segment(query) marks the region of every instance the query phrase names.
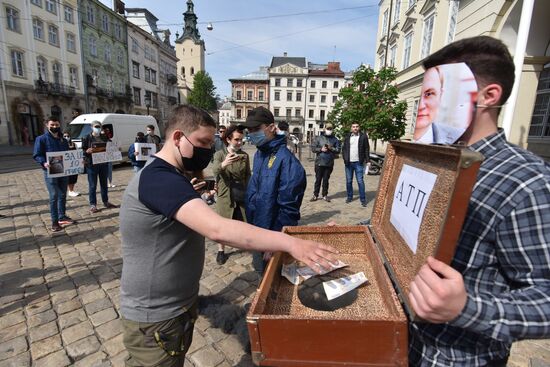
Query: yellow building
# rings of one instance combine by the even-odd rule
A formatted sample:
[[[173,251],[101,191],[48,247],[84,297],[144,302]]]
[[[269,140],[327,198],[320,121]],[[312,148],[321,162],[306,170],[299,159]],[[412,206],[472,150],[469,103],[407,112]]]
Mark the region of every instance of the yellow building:
[[[491,36],[502,40],[508,47],[516,64],[516,84],[513,92],[500,116],[500,126],[504,128],[509,141],[532,151],[550,160],[550,23],[547,18],[550,13],[550,1],[540,0],[381,0],[379,4],[379,14],[375,68],[379,69],[385,65],[397,67],[397,84],[400,90],[400,98],[408,103],[407,119],[408,125],[405,138],[411,138],[414,127],[423,74],[422,61],[425,57],[455,40],[482,35]]]

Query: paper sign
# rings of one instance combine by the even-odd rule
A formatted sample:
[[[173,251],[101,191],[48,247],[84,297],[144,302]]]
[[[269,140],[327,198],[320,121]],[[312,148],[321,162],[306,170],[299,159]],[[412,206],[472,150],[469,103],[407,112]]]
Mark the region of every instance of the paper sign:
[[[118,161],[122,160],[122,155],[118,147],[115,143],[111,142],[105,142],[107,143],[93,143],[97,145],[96,147],[92,146],[93,149],[98,151],[100,151],[96,153],[92,153],[92,163],[95,164],[105,163],[109,162]],[[101,144],[105,144],[105,149],[100,146]]]
[[[146,161],[152,157],[156,152],[156,146],[155,144],[147,143],[134,143],[134,150],[136,154],[136,161]]]
[[[404,164],[398,179],[394,195],[390,217],[390,221],[414,253],[416,253],[419,231],[422,221],[424,211],[428,202],[436,180],[438,175]]]
[[[48,177],[53,178],[74,175],[84,172],[83,155],[83,150],[81,149],[74,150],[53,152],[46,152],[46,159],[49,165],[48,170]]]

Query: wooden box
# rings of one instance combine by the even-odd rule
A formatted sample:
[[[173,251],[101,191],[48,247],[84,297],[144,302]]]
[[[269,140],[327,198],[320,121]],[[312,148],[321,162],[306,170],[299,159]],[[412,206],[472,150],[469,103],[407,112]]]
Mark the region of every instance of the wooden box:
[[[283,230],[291,235],[332,245],[340,251],[338,258],[350,265],[326,275],[333,279],[363,271],[369,281],[357,289],[355,301],[347,306],[331,311],[321,311],[304,306],[299,298],[299,286],[294,285],[281,275],[281,266],[295,260],[287,253],[277,253],[270,262],[247,316],[247,323],[251,345],[252,359],[257,366],[408,366],[408,320],[416,318],[408,303],[409,284],[430,254],[447,263],[452,260],[482,156],[465,148],[442,146],[432,146],[402,142],[392,142],[388,147],[374,207],[370,226],[310,226],[287,227]],[[392,205],[403,205],[406,197],[414,197],[409,180],[422,178],[419,187],[430,181],[433,185],[425,203],[422,216],[415,207],[413,214],[419,217],[417,227],[417,245],[415,252],[397,229],[409,217],[392,220]],[[406,213],[401,207],[396,207],[395,213]],[[428,172],[427,179],[417,173]],[[413,178],[406,173],[414,172]]]

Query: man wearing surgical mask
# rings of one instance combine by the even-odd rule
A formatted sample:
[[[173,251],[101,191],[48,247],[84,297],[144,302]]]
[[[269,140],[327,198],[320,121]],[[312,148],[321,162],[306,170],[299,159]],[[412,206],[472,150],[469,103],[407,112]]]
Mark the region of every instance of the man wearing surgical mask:
[[[306,186],[305,170],[299,161],[288,149],[286,145],[287,139],[286,135],[278,135],[273,114],[267,109],[263,107],[257,107],[251,111],[243,125],[248,129],[250,141],[258,149],[254,157],[252,175],[247,188],[246,213],[247,219],[250,223],[263,228],[279,231],[285,226],[296,226],[300,217],[300,209]],[[271,253],[254,252],[253,257],[253,264],[255,269],[259,274],[263,274],[266,263]]]
[[[109,170],[108,163],[93,164],[92,153],[97,153],[105,150],[106,143],[110,141],[105,134],[101,134],[101,123],[98,121],[92,121],[92,132],[84,138],[82,140],[82,148],[84,152],[84,159],[88,178],[89,190],[90,213],[94,214],[98,212],[96,194],[98,177],[100,185],[101,196],[105,209],[117,208],[117,206],[109,202],[108,193],[108,187],[107,183]]]

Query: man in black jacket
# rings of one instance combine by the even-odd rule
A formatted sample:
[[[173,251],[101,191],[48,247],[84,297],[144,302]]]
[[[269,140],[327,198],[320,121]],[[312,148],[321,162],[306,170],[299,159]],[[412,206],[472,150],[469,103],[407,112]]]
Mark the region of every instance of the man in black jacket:
[[[329,180],[333,169],[335,156],[340,153],[340,141],[332,134],[333,130],[332,124],[328,123],[325,126],[325,133],[315,138],[311,148],[312,152],[316,153],[315,168],[315,173],[316,177],[313,196],[309,201],[316,201],[318,198],[322,182],[322,195],[324,200],[328,202],[332,201],[328,197]]]
[[[347,197],[346,203],[350,203],[353,198],[353,188],[352,184],[353,178],[353,174],[355,173],[359,189],[359,195],[362,207],[367,206],[364,181],[363,177],[365,173],[366,165],[369,161],[369,145],[368,136],[360,132],[358,122],[351,125],[351,133],[345,138],[342,151],[342,155],[345,163]]]

